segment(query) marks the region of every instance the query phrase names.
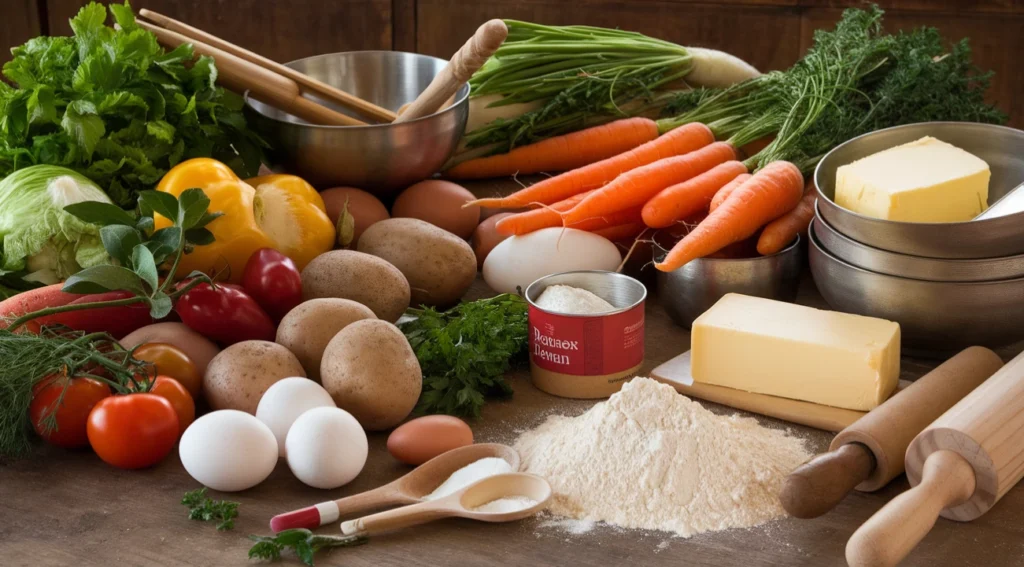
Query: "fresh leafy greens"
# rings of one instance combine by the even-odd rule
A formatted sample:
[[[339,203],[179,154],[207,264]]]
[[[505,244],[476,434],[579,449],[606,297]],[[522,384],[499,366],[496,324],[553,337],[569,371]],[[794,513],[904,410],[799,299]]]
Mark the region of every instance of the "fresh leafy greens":
[[[358,536],[336,536],[318,535],[307,529],[292,529],[282,531],[273,536],[262,536],[250,535],[249,538],[256,543],[251,547],[248,553],[249,559],[258,559],[268,561],[275,561],[280,559],[283,551],[290,548],[304,564],[310,566],[314,566],[314,556],[321,549],[336,547],[350,547],[364,544],[368,541],[366,537]]]
[[[106,10],[98,2],[85,5],[71,21],[73,37],[37,37],[12,50],[13,59],[4,65],[3,73],[17,88],[0,81],[0,177],[33,164],[61,165],[80,172],[103,188],[114,202],[127,209],[135,205],[137,192],[152,188],[168,169],[184,159],[210,156],[227,164],[243,177],[256,174],[266,143],[246,127],[240,96],[216,87],[217,70],[211,57],[196,57],[188,43],[165,53],[152,33],[138,26],[127,0],[124,5],[110,4],[109,9],[120,29],[105,26]]]
[[[666,108],[677,115],[658,122],[662,132],[689,122],[705,122],[721,137],[727,137],[736,148],[766,137],[775,138],[769,144],[745,163],[753,170],[775,160],[789,160],[808,172],[833,147],[856,136],[882,128],[927,121],[963,121],[1005,123],[1006,115],[983,100],[992,74],[979,72],[971,61],[971,51],[966,39],[947,47],[937,29],[928,27],[888,35],[881,30],[882,10],[875,5],[867,9],[847,9],[834,30],[817,30],[809,52],[789,70],[772,72],[724,89],[704,89],[681,95]]]
[[[412,319],[400,321],[399,326],[409,341],[421,366],[424,381],[422,393],[415,412],[422,414],[439,413],[460,416],[478,416],[487,396],[509,396],[513,391],[502,375],[526,355],[528,344],[528,314],[526,301],[514,294],[503,294],[491,298],[463,303],[445,312],[439,312],[431,308],[409,310]]]
[[[187,492],[181,500],[181,504],[189,508],[188,519],[207,522],[212,521],[217,521],[216,530],[221,531],[233,529],[234,525],[234,520],[238,515],[238,502],[219,500],[214,500],[206,496],[206,487]]]

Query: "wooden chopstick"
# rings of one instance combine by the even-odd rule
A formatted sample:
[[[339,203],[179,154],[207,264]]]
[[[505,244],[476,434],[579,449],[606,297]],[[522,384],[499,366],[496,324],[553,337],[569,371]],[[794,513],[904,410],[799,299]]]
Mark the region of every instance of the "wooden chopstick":
[[[217,81],[229,89],[240,93],[248,90],[252,97],[314,124],[344,126],[365,125],[365,123],[303,97],[298,85],[289,78],[277,74],[269,70],[199,41],[143,21],[136,21],[139,26],[153,33],[162,45],[173,48],[186,43],[192,44],[196,53],[209,56],[215,60],[218,71]]]
[[[308,91],[337,104],[356,111],[374,120],[387,123],[393,122],[397,116],[396,113],[364,100],[288,67],[233,44],[209,33],[174,19],[143,8],[138,14],[165,28],[192,39],[200,41],[256,65],[290,79]]]

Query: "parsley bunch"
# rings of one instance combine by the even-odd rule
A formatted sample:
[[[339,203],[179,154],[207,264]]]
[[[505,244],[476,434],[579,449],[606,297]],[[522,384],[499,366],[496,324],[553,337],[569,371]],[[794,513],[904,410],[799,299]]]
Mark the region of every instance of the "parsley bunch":
[[[283,551],[290,548],[304,565],[313,566],[316,553],[322,549],[327,549],[337,547],[350,547],[364,544],[369,540],[363,536],[340,536],[318,535],[307,529],[288,529],[280,532],[273,536],[265,536],[249,535],[250,540],[255,542],[248,552],[249,559],[255,559],[267,561],[276,561],[280,559]]]
[[[4,65],[3,73],[17,88],[0,83],[0,177],[33,164],[61,165],[80,172],[103,188],[114,202],[125,208],[134,207],[138,191],[152,188],[169,168],[188,157],[212,157],[228,164],[243,177],[256,174],[266,143],[247,129],[240,96],[216,87],[217,70],[211,57],[195,57],[190,43],[165,52],[152,33],[139,27],[127,1],[124,5],[112,4],[108,7],[120,29],[105,26],[107,12],[101,4],[89,3],[70,21],[74,37],[37,37],[12,50],[13,59]]]
[[[234,520],[238,515],[237,509],[240,503],[229,501],[218,501],[206,496],[206,487],[185,493],[180,503],[189,508],[189,520],[207,521],[217,521],[216,529],[220,531],[231,530],[234,526]]]
[[[399,326],[409,341],[422,369],[424,383],[416,414],[443,414],[478,417],[487,396],[511,396],[512,390],[503,375],[526,354],[528,346],[528,313],[526,301],[515,294],[503,294],[491,298],[463,303],[445,312],[438,312],[432,308],[414,309],[407,312],[413,319],[400,322]]]

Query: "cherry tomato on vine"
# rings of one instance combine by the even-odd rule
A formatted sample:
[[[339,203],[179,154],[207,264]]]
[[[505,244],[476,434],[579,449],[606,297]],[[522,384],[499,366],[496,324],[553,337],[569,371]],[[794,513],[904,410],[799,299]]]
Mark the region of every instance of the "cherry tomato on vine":
[[[275,321],[279,321],[292,309],[302,302],[302,284],[300,272],[292,260],[277,250],[270,248],[261,248],[251,255],[246,264],[241,285]]]
[[[175,379],[184,386],[193,399],[198,397],[201,391],[202,377],[193,361],[180,349],[170,344],[153,342],[141,345],[134,352],[133,357],[138,360],[148,362],[153,364],[158,375],[165,376]]]
[[[216,290],[209,283],[201,283],[184,294],[177,301],[176,309],[183,322],[189,327],[210,339],[228,345],[247,340],[259,340],[274,341],[276,333],[275,325],[263,309],[240,286],[229,284],[217,284]]]
[[[177,413],[168,399],[152,393],[134,393],[105,398],[94,407],[88,418],[87,433],[89,442],[96,454],[105,462],[113,466],[125,469],[135,469],[151,466],[161,461],[171,450],[179,435],[179,426]]]
[[[87,446],[89,442],[87,435],[87,423],[90,413],[98,402],[112,395],[110,388],[101,382],[88,378],[74,378],[52,375],[41,379],[33,388],[33,395],[29,409],[29,417],[35,431],[48,443],[65,448],[77,448]],[[47,424],[50,415],[55,416],[55,429],[48,429]]]

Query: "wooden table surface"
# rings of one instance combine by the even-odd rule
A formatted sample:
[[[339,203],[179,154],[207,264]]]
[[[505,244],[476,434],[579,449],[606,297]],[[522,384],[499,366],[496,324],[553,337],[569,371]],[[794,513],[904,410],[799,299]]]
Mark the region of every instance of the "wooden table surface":
[[[45,448],[29,459],[0,466],[0,566],[92,565],[246,565],[247,534],[268,534],[268,521],[274,514],[328,499],[361,492],[397,478],[409,470],[385,453],[386,434],[371,434],[367,467],[353,483],[339,490],[324,491],[306,487],[293,478],[283,460],[268,480],[251,490],[222,497],[241,502],[235,530],[217,533],[212,524],[189,521],[179,500],[184,492],[200,487],[182,468],[175,452],[160,465],[145,471],[121,471],[105,465],[94,454]],[[505,525],[478,524],[467,520],[448,520],[375,538],[362,547],[338,549],[318,555],[317,565],[373,566],[390,565],[481,565],[508,564],[543,566],[580,565],[740,565],[747,567],[766,565],[844,566],[844,546],[854,530],[889,499],[908,487],[903,476],[877,494],[852,493],[836,510],[816,520],[780,519],[755,528],[706,533],[685,540],[666,533],[626,530],[603,526],[578,536],[544,524],[551,519],[542,517]],[[1007,566],[1024,565],[1024,487],[1018,486],[987,514],[972,523],[958,523],[943,519],[904,564],[924,566],[947,565]],[[522,369],[511,377],[516,392],[512,400],[488,403],[481,418],[472,423],[477,441],[511,443],[521,431],[556,413],[579,415],[595,402],[558,399],[535,389]],[[689,333],[673,325],[652,297],[647,310],[647,370],[688,348]],[[790,429],[816,451],[825,449],[831,434],[762,417],[766,426]],[[936,363],[904,360],[903,378],[916,378]],[[799,302],[822,307],[822,300],[808,279],[802,288]],[[471,298],[490,294],[483,282],[476,283]],[[336,523],[320,529],[325,533],[339,533]],[[1000,352],[1007,359],[1021,346]],[[733,410],[709,404],[718,413]],[[299,564],[289,556],[284,564]]]

